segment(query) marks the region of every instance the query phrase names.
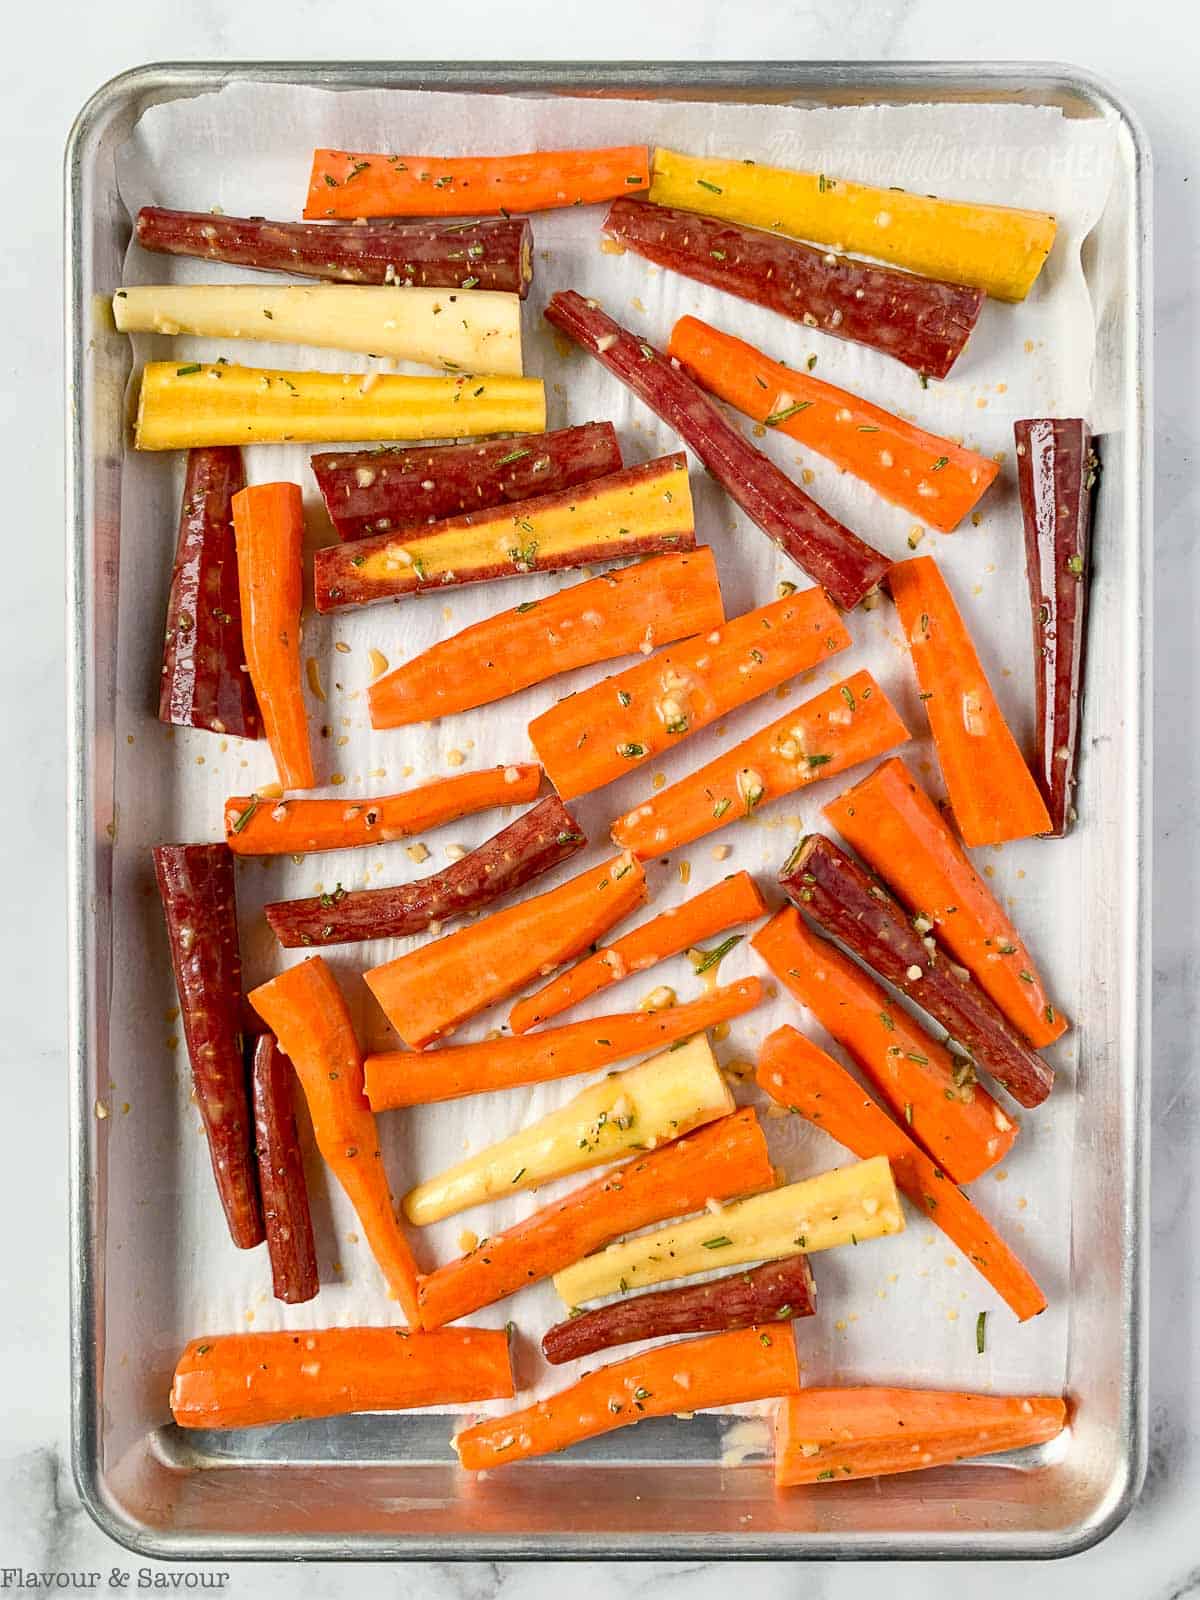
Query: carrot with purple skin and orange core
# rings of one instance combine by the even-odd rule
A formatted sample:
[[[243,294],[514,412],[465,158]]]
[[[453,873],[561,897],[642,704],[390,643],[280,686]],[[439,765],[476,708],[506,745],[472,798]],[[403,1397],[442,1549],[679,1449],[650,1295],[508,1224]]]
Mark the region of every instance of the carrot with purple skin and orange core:
[[[619,379],[685,441],[740,508],[843,609],[851,609],[882,581],[890,565],[888,559],[827,513],[734,426],[694,380],[656,348],[619,325],[602,310],[573,291],[555,293],[543,313],[552,326],[571,337]]]
[[[780,432],[820,454],[874,489],[881,497],[909,511],[943,532],[951,532],[978,502],[1000,471],[997,463],[949,439],[928,432],[851,393],[769,358],[750,344],[688,315],[674,324],[667,350],[703,387],[757,423]]]
[[[286,789],[312,789],[316,781],[311,752],[301,675],[300,650],[304,521],[300,488],[292,483],[271,483],[246,487],[232,497],[245,659],[281,784]]]
[[[843,955],[830,941],[812,934],[794,907],[784,907],[753,937],[753,946],[790,994],[808,1008],[833,1037],[846,1049],[897,1118],[957,1183],[972,1182],[1005,1156],[1017,1136],[1018,1125],[1002,1113],[963,1058],[957,1058],[923,1029],[866,971]]]
[[[175,1367],[170,1400],[174,1421],[182,1428],[242,1428],[363,1412],[395,1411],[433,1405],[462,1405],[514,1396],[508,1337],[505,1331],[467,1328],[425,1333],[400,1328],[371,1326],[209,1335],[190,1342]]]
[[[1092,494],[1098,468],[1093,439],[1082,418],[1018,420],[1014,427],[1029,593],[1032,612],[1036,693],[1036,778],[1051,819],[1051,834],[1059,838],[1068,832],[1073,820],[1085,657],[1087,596],[1090,573],[1090,533]]]
[[[792,710],[702,768],[637,805],[613,823],[612,838],[643,860],[662,854],[756,812],[762,806],[896,747],[910,738],[906,728],[871,674],[862,670]]]
[[[714,559],[708,546],[689,551],[647,558],[497,614],[437,643],[367,687],[371,726],[382,729],[421,722],[488,704],[561,673],[623,655],[643,652],[719,627],[725,618]]]
[[[622,1236],[675,1215],[685,1215],[703,1208],[708,1199],[723,1201],[772,1187],[776,1177],[762,1130],[753,1111],[745,1107],[614,1168],[478,1245],[470,1252],[421,1277],[418,1290],[424,1327],[436,1327],[456,1320],[551,1275]]]
[[[347,891],[339,883],[335,889],[310,898],[268,903],[263,913],[281,945],[287,948],[410,936],[427,931],[438,932],[444,922],[477,912],[567,860],[586,845],[586,836],[558,798],[551,795],[472,851],[427,878],[403,885]]]
[[[754,1009],[764,996],[760,979],[751,977],[712,991],[693,1001],[659,1010],[607,1015],[518,1037],[502,1037],[428,1051],[391,1051],[368,1056],[365,1064],[367,1097],[376,1111],[443,1101],[559,1079],[610,1066],[626,1058],[677,1044]]]
[[[146,250],[348,283],[494,290],[526,297],[532,277],[532,229],[524,218],[488,219],[469,224],[365,222],[312,224],[237,217],[214,212],[191,212],[143,206],[136,221],[137,242]]]
[[[839,939],[852,954],[905,994],[946,1029],[950,1037],[1025,1107],[1037,1106],[1048,1096],[1054,1080],[1053,1068],[1034,1050],[965,969],[945,959],[931,935],[919,933],[895,899],[843,850],[823,835],[813,833],[801,839],[786,862],[779,881],[791,900],[831,938]],[[964,1083],[974,1077],[964,1066]]]
[[[371,799],[270,799],[254,795],[234,796],[225,802],[226,844],[237,855],[302,854],[396,841],[487,809],[534,800],[542,783],[542,771],[536,764],[519,764],[442,777],[399,794]]]
[[[1068,1027],[1067,1019],[1050,1002],[1031,955],[1005,911],[972,864],[939,810],[900,758],[891,758],[822,809],[830,822],[912,913],[916,931],[931,934],[963,965],[1033,1047],[1044,1047],[1060,1037]]]
[[[1022,1397],[891,1388],[844,1387],[807,1389],[785,1398],[777,1410],[774,1431],[776,1485],[786,1487],[915,1471],[1047,1442],[1057,1436],[1066,1424],[1066,1408],[1062,1398],[1045,1396]]]
[[[758,305],[831,336],[873,348],[927,377],[946,378],[977,322],[985,296],[981,291],[817,249],[789,238],[669,206],[621,199],[614,202],[603,226],[607,236],[655,263]]]
[[[760,1324],[783,1323],[815,1314],[815,1286],[807,1256],[797,1255],[699,1284],[686,1284],[631,1296],[571,1317],[552,1326],[542,1338],[543,1353],[550,1364],[559,1364],[623,1344],[684,1333],[732,1331]]]
[[[451,1032],[465,1020],[575,956],[647,897],[643,867],[627,854],[590,869],[557,888],[486,917],[467,927],[364,973],[364,980],[399,1036],[415,1051]]]
[[[233,858],[222,844],[163,844],[153,848],[155,876],[165,918],[172,965],[197,1104],[205,1128],[215,1183],[233,1242],[241,1249],[254,1248],[264,1237],[242,1045],[242,978]]]
[[[458,1434],[453,1441],[462,1467],[479,1472],[554,1451],[650,1417],[783,1396],[797,1391],[801,1381],[791,1328],[774,1326],[752,1328],[663,1345],[588,1374],[558,1394],[523,1410],[479,1423]]]
[[[313,1300],[320,1288],[309,1201],[293,1103],[293,1068],[270,1033],[263,1033],[255,1043],[252,1071],[252,1091],[258,1175],[275,1299],[292,1305]]]
[[[578,486],[443,520],[419,528],[323,547],[314,555],[314,599],[319,613],[451,587],[577,567],[641,555],[694,549],[695,523],[685,455],[676,453],[607,475]]]
[[[529,724],[529,736],[548,776],[563,799],[572,799],[601,787],[649,759],[667,754],[688,736],[850,645],[850,636],[832,604],[821,589],[810,589],[773,601],[559,701]]]
[[[698,945],[701,941],[727,929],[766,914],[768,908],[751,876],[743,871],[732,875],[687,901],[663,913],[569,968],[533,995],[519,1001],[510,1014],[508,1025],[517,1036],[573,1007],[596,992]]]
[[[440,520],[571,487],[622,470],[622,457],[612,423],[596,422],[546,433],[512,438],[314,454],[310,463],[335,530],[343,542],[420,527]]]
[[[887,581],[909,649],[958,830],[968,846],[990,845],[1050,832],[1051,821],[1038,787],[1000,710],[963,619],[933,557],[920,557],[894,564]]]
[[[219,734],[258,739],[262,732],[262,722],[245,661],[232,500],[246,485],[240,449],[227,446],[189,450],[165,633],[158,716],[162,723],[204,728]]]
[[[350,1200],[393,1298],[399,1301],[410,1326],[419,1326],[416,1288],[418,1269],[397,1217],[380,1150],[375,1119],[364,1093],[362,1056],[344,998],[329,968],[317,955],[250,992],[249,999],[291,1061],[304,1091],[318,1149]]]
[[[643,145],[594,149],[542,150],[505,155],[450,157],[345,151],[323,148],[314,151],[304,218],[442,217],[537,211],[605,201],[649,187],[649,150]]]
[[[800,1114],[859,1157],[887,1156],[897,1187],[923,1215],[938,1226],[966,1256],[1023,1322],[1046,1308],[1046,1298],[1028,1270],[975,1207],[939,1167],[865,1093],[851,1075],[796,1029],[785,1026],[772,1033],[763,1044],[757,1067],[757,1085],[780,1104]]]

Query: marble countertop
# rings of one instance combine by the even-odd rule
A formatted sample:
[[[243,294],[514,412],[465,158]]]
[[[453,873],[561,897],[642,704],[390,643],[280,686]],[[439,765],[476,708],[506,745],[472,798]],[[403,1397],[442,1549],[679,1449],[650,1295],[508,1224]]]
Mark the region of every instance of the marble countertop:
[[[827,0],[643,5],[611,0],[597,13],[571,3],[404,5],[368,0],[335,10],[314,0],[196,1],[186,8],[129,0],[116,10],[45,0],[10,18],[0,70],[0,168],[5,196],[0,404],[9,474],[9,542],[20,541],[21,561],[0,602],[7,749],[18,753],[2,794],[9,915],[0,921],[0,1121],[9,1135],[0,1177],[5,1243],[0,1268],[0,1589],[14,1584],[9,1571],[133,1573],[145,1565],[100,1534],[79,1504],[71,1478],[68,1437],[64,876],[60,157],[72,115],[99,83],[132,64],[162,59],[403,58],[1043,59],[1076,63],[1109,79],[1134,106],[1149,134],[1156,166],[1156,688],[1163,711],[1156,744],[1151,1429],[1147,1489],[1128,1521],[1103,1546],[1051,1569],[1000,1563],[972,1567],[894,1566],[883,1581],[896,1598],[966,1590],[975,1599],[1054,1586],[1065,1596],[1171,1600],[1200,1592],[1200,1381],[1196,1369],[1200,1271],[1192,1254],[1200,1227],[1200,1088],[1196,1070],[1198,968],[1196,795],[1200,793],[1197,491],[1197,258],[1200,110],[1194,75],[1200,31],[1193,6],[1098,8],[1081,0],[1010,0],[999,10],[932,0],[876,5]],[[667,1594],[697,1600],[723,1592],[735,1574],[713,1563],[571,1567],[427,1564],[414,1567],[234,1567],[223,1592],[258,1596],[398,1594],[483,1600],[550,1596],[566,1580],[578,1596]],[[735,1578],[757,1596],[865,1596],[881,1576],[869,1566],[759,1565]]]

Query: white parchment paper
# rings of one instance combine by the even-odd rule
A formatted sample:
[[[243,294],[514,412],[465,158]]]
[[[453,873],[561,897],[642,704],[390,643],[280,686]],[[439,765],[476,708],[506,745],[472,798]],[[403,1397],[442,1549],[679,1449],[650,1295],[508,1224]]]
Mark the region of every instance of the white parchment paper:
[[[678,448],[677,439],[594,362],[556,340],[540,315],[551,292],[572,286],[661,346],[677,316],[694,312],[796,366],[816,354],[816,374],[1004,461],[978,521],[949,536],[924,531],[918,551],[937,556],[970,624],[1003,709],[1021,739],[1032,733],[1032,671],[1011,427],[1014,418],[1045,413],[1104,417],[1105,395],[1093,391],[1095,320],[1079,248],[1101,213],[1112,177],[1113,131],[1104,121],[1069,121],[1053,110],[1009,105],[797,108],[369,91],[340,93],[246,84],[149,109],[119,157],[120,192],[131,213],[145,203],[282,217],[299,215],[313,146],[453,154],[647,141],[1056,213],[1059,238],[1030,298],[1019,307],[990,302],[950,380],[921,389],[916,375],[877,353],[831,339],[627,255],[600,251],[600,207],[535,216],[536,280],[525,311],[526,371],[546,379],[549,427],[611,417],[630,463]],[[152,881],[149,846],[160,839],[218,839],[224,798],[274,778],[267,746],[160,727],[153,717],[183,458],[128,453],[122,497],[117,879],[110,1200],[108,1393],[113,1409],[163,1416],[168,1372],[182,1343],[203,1332],[393,1321],[395,1313],[344,1196],[309,1159],[323,1285],[317,1301],[291,1310],[272,1300],[265,1249],[239,1254],[228,1242],[207,1168]],[[1058,1391],[1065,1372],[1074,1034],[1052,1052],[1062,1075],[1049,1103],[1028,1114],[1010,1159],[971,1192],[1043,1282],[1051,1309],[1024,1328],[943,1234],[910,1211],[907,1234],[816,1259],[820,1314],[796,1330],[806,1378]],[[575,577],[512,580],[305,623],[304,653],[316,659],[325,699],[308,699],[322,793],[381,795],[462,768],[531,759],[525,724],[576,683],[568,675],[479,712],[389,733],[370,730],[364,698],[372,646],[394,665],[462,626]],[[504,824],[494,812],[425,835],[431,857],[416,867],[401,846],[239,864],[238,888],[247,983],[258,983],[302,952],[279,952],[259,913],[266,899],[404,881],[444,865],[448,844],[476,845]],[[976,859],[1029,938],[1057,1004],[1081,1015],[1077,838],[979,851]],[[382,1116],[381,1137],[396,1193],[569,1099],[585,1079]],[[835,778],[650,867],[652,915],[743,866],[767,888],[799,831],[821,825],[820,804],[851,780]],[[862,666],[875,673],[915,736],[905,753],[936,794],[942,789],[905,650],[888,603],[848,618],[855,648],[790,687],[788,705]],[[729,616],[773,598],[780,578],[806,582],[702,471],[692,473],[700,538],[715,548]],[[603,857],[609,820],[647,793],[660,772],[669,783],[781,713],[773,699],[746,707],[657,763],[576,804],[592,847],[531,894]],[[777,434],[759,442],[825,506],[886,553],[902,558],[920,522]],[[136,339],[136,359],[214,359],[320,370],[367,370],[368,358],[282,346],[145,336]],[[536,1342],[563,1310],[546,1284],[472,1319],[519,1325],[525,1400],[571,1378],[542,1364]],[[554,1186],[422,1230],[414,1244],[427,1267],[454,1257],[462,1229],[491,1234],[552,1197]],[[358,974],[404,948],[392,940],[329,952],[368,1046],[394,1042]],[[797,1117],[765,1121],[775,1156],[792,1180],[841,1163],[846,1153]],[[308,465],[309,446],[248,449],[249,480],[292,478],[303,485],[313,547],[332,538]],[[126,283],[249,281],[260,275],[130,248]],[[839,1053],[801,1008],[781,997],[734,1025],[719,1055],[748,1061],[771,1028],[790,1020]],[[659,982],[692,999],[701,986],[682,957],[563,1017],[631,1008]],[[722,964],[722,982],[762,968],[745,944]],[[476,1019],[458,1037],[476,1039],[504,1020],[506,1006]],[[976,1353],[976,1314],[988,1311],[986,1354]]]

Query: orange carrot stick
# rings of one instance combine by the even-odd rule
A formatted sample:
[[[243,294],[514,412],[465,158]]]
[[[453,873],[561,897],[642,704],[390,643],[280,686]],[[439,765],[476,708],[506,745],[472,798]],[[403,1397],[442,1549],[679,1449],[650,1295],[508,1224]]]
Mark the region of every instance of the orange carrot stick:
[[[702,1209],[709,1198],[721,1201],[772,1188],[775,1174],[760,1125],[752,1109],[746,1107],[605,1173],[418,1280],[422,1325],[433,1328],[454,1321],[549,1276],[627,1234],[654,1223]]]
[[[900,758],[891,758],[824,808],[825,815],[842,836],[893,890],[921,925],[925,923],[948,952],[973,975],[983,989],[1033,1046],[1042,1047],[1062,1036],[1069,1022],[1050,1002],[1030,954],[1011,921],[972,864],[936,806]]]
[[[1044,801],[997,704],[968,631],[933,557],[922,557],[895,564],[887,577],[922,693],[936,749],[959,832],[968,846],[993,844],[1050,832],[1051,823]]]
[[[302,550],[304,527],[300,487],[291,483],[269,483],[243,489],[232,498],[245,655],[249,673],[281,784],[286,789],[313,788],[315,782],[301,678],[300,653],[300,616],[302,600]]]
[[[588,1374],[550,1399],[505,1416],[483,1421],[457,1435],[453,1441],[463,1468],[477,1472],[554,1451],[650,1417],[792,1394],[799,1388],[799,1372],[792,1330],[775,1324],[660,1345]]]
[[[731,875],[686,902],[663,913],[569,968],[533,995],[519,1001],[510,1014],[509,1026],[517,1036],[569,1009],[595,993],[699,944],[704,939],[765,914],[768,908],[751,876],[743,871]]]
[[[1046,1307],[1046,1298],[1026,1268],[961,1191],[865,1093],[849,1074],[796,1029],[784,1026],[770,1035],[761,1049],[757,1073],[758,1085],[775,1100],[800,1113],[862,1159],[882,1154],[888,1157],[897,1187],[961,1249],[1022,1321],[1040,1313]]]
[[[291,1060],[304,1091],[318,1148],[350,1199],[393,1297],[399,1300],[410,1326],[419,1326],[416,1291],[417,1267],[399,1223],[382,1161],[375,1121],[364,1092],[362,1057],[346,1004],[330,969],[319,955],[289,969],[250,993],[249,1000]]]
[[[190,1342],[178,1360],[169,1400],[176,1424],[187,1429],[246,1427],[370,1411],[392,1411],[438,1404],[468,1404],[488,1399],[513,1397],[514,1389],[507,1335],[503,1331],[467,1328],[427,1333],[375,1326],[210,1335]]]
[[[785,1398],[777,1409],[775,1423],[775,1483],[783,1487],[912,1471],[1046,1442],[1057,1436],[1065,1426],[1066,1407],[1060,1397],[1026,1397],[888,1388],[845,1388],[807,1389]]]
[[[280,801],[251,795],[235,796],[226,801],[224,819],[227,845],[237,855],[301,854],[395,841],[487,809],[523,803],[535,798],[541,785],[542,771],[536,764],[519,764],[439,778],[403,793],[367,799],[291,799]]]
[[[766,803],[881,754],[908,740],[908,731],[870,673],[861,671],[807,701],[691,775],[639,804],[613,824],[612,839],[643,860],[669,851],[750,814]]]
[[[430,720],[493,702],[568,670],[659,646],[719,627],[725,618],[712,550],[705,546],[690,551],[653,557],[558,591],[483,620],[438,643],[369,686],[368,701],[372,727],[389,728]]]
[[[682,739],[851,644],[850,635],[822,589],[813,588],[770,603],[564,699],[530,723],[529,735],[550,779],[564,800],[580,796],[613,781],[631,768],[673,749]]]
[[[366,1096],[375,1111],[432,1103],[572,1076],[609,1066],[634,1055],[649,1054],[751,1010],[762,1001],[762,984],[755,976],[718,989],[691,1002],[659,1011],[609,1015],[540,1032],[525,1038],[504,1037],[429,1051],[397,1051],[368,1056],[365,1063]]]
[[[649,188],[648,149],[643,145],[589,150],[540,151],[493,157],[439,157],[349,152],[319,148],[315,150],[304,216],[310,219],[403,216],[476,216],[535,211],[600,202]]]
[[[794,907],[785,907],[751,941],[777,978],[850,1054],[898,1120],[903,1119],[911,1135],[957,1184],[972,1182],[1003,1158],[1017,1136],[1018,1127],[975,1079],[968,1062],[954,1056],[927,1032],[865,971],[828,941],[813,934]]]
[[[1000,472],[997,463],[951,440],[926,431],[853,394],[770,359],[752,345],[688,315],[675,323],[668,351],[705,388],[758,423],[783,432],[873,487],[884,499],[901,506],[942,532],[951,532],[973,508]]]
[[[364,979],[389,1021],[406,1044],[416,1050],[451,1032],[464,1021],[581,952],[647,897],[645,875],[639,863],[626,855],[585,871],[557,888],[506,908],[364,974]]]

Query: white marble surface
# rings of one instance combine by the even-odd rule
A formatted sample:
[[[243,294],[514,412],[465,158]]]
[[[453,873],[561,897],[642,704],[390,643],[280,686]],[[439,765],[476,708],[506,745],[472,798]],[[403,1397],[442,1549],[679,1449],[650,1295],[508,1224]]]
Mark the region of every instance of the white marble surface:
[[[719,3],[557,3],[400,5],[374,0],[333,8],[316,0],[193,0],[185,7],[131,0],[111,10],[44,0],[9,17],[0,69],[0,174],[3,180],[0,413],[8,472],[10,573],[1,596],[0,648],[8,772],[2,799],[7,916],[0,920],[0,1124],[6,1135],[0,1170],[0,1569],[134,1571],[140,1564],[96,1531],[76,1499],[68,1462],[63,879],[64,802],[59,234],[61,150],[73,113],[99,82],[137,62],[175,58],[744,58],[1043,59],[1075,62],[1107,76],[1133,104],[1148,130],[1156,161],[1157,491],[1156,689],[1163,709],[1157,743],[1151,1468],[1145,1493],[1128,1522],[1102,1547],[1052,1569],[998,1564],[976,1569],[894,1566],[882,1580],[897,1597],[967,1591],[976,1600],[1011,1591],[1165,1600],[1200,1592],[1200,1378],[1196,1371],[1200,1186],[1195,1183],[1200,1120],[1197,1057],[1196,797],[1200,790],[1197,641],[1197,295],[1199,109],[1194,69],[1200,33],[1190,4],[1108,8],[1077,0],[1010,0],[1001,8],[926,0],[898,5]],[[694,1600],[724,1592],[731,1578],[757,1596],[865,1596],[882,1578],[870,1568],[756,1564],[751,1572],[671,1564],[588,1566],[275,1567],[235,1568],[225,1593],[542,1598],[567,1582],[579,1596],[667,1592]]]

